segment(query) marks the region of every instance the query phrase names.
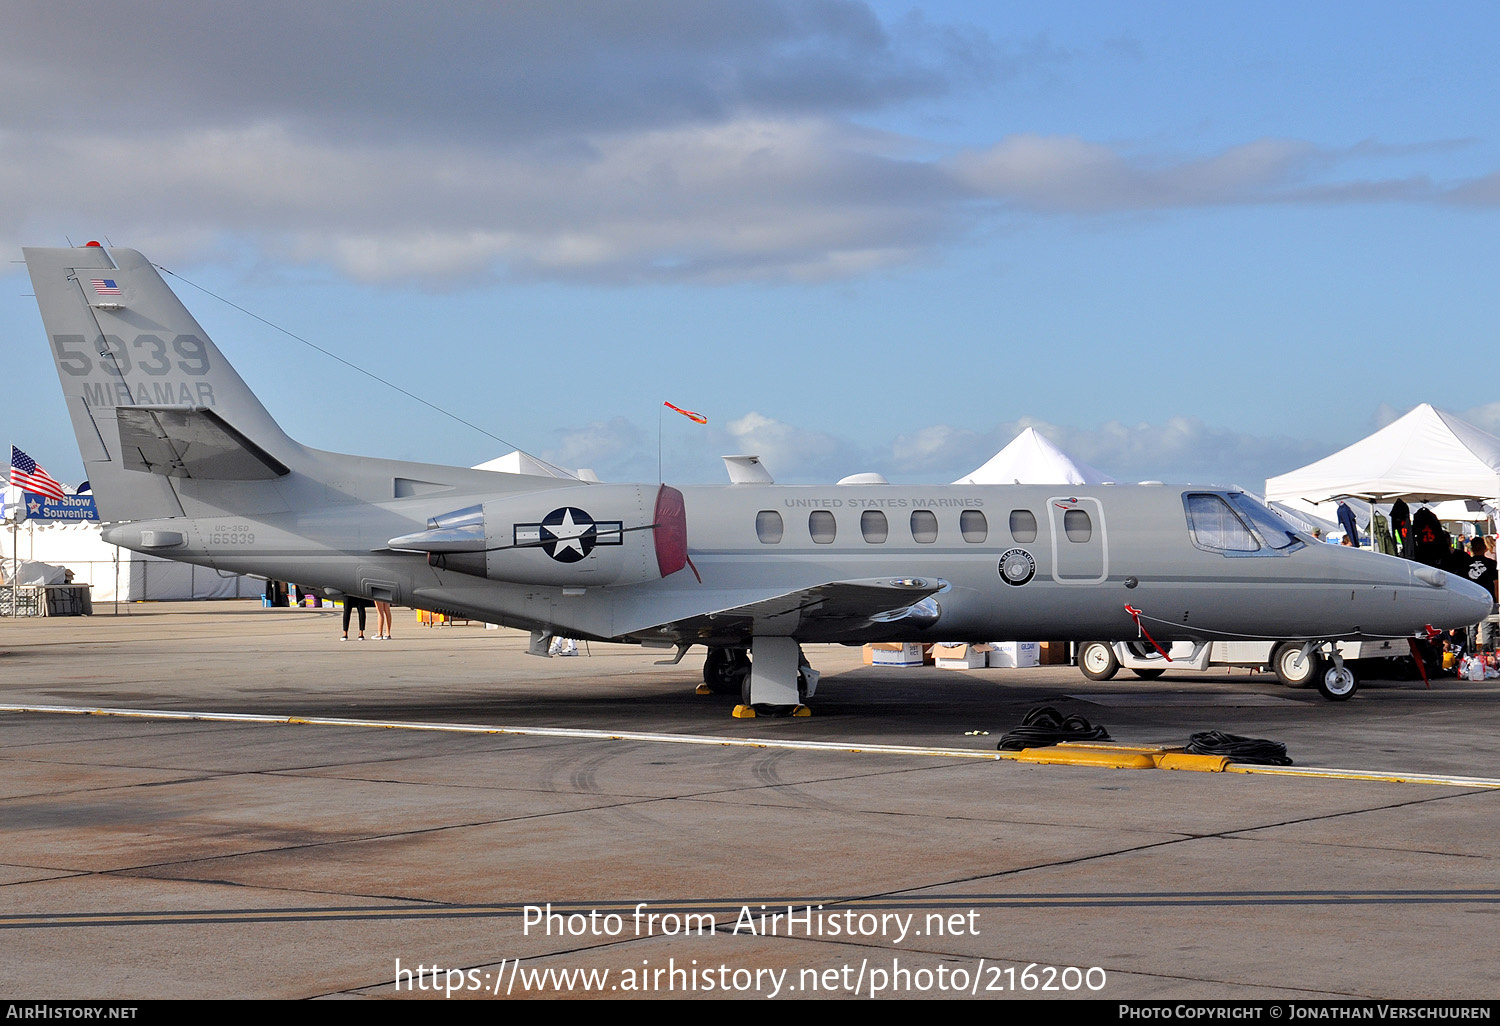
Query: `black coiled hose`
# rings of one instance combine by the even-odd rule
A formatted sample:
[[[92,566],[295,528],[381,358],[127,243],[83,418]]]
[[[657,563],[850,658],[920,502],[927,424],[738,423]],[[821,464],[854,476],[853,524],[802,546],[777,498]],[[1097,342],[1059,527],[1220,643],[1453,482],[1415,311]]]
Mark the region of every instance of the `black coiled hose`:
[[[1253,739],[1217,731],[1208,731],[1191,734],[1187,752],[1195,754],[1225,756],[1232,761],[1255,764],[1290,766],[1294,762],[1287,756],[1285,744],[1265,739]]]
[[[1104,728],[1092,726],[1087,720],[1077,715],[1063,717],[1054,707],[1037,707],[1026,714],[1021,725],[1004,734],[996,748],[1001,751],[1050,746],[1066,741],[1106,741],[1113,740]]]

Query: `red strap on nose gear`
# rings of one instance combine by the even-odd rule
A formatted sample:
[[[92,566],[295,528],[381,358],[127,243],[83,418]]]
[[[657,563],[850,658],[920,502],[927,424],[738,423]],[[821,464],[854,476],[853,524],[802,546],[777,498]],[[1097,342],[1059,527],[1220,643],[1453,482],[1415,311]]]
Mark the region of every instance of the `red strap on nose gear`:
[[[1172,661],[1170,656],[1151,636],[1141,624],[1141,618],[1142,612],[1128,604],[1123,607],[1127,613],[1131,615],[1135,622],[1139,633],[1147,639],[1153,646],[1168,662]]]

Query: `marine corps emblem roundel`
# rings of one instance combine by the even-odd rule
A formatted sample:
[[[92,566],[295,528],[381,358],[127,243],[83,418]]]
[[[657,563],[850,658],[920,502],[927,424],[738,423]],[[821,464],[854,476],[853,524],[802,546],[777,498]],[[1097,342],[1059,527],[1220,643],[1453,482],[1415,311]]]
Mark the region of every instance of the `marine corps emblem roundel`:
[[[1013,586],[1020,586],[1029,582],[1034,576],[1036,569],[1036,561],[1027,550],[1019,548],[1013,548],[1003,553],[999,559],[998,572],[1004,582]]]

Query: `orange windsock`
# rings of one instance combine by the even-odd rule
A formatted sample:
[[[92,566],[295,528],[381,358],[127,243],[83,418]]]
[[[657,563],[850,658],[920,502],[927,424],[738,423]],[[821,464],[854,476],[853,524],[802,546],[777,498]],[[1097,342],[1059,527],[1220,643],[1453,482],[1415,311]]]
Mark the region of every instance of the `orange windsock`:
[[[706,416],[680,408],[669,402],[664,401],[663,405],[685,416],[699,424],[707,424],[708,420]]]

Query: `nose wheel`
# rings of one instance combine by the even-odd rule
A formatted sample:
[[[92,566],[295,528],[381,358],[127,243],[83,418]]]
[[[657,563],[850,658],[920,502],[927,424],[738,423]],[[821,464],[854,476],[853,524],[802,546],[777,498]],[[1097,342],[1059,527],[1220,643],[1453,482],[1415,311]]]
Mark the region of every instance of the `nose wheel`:
[[[1329,666],[1318,680],[1318,691],[1329,701],[1345,701],[1357,691],[1357,680],[1352,670],[1344,664],[1339,658],[1336,665]]]

